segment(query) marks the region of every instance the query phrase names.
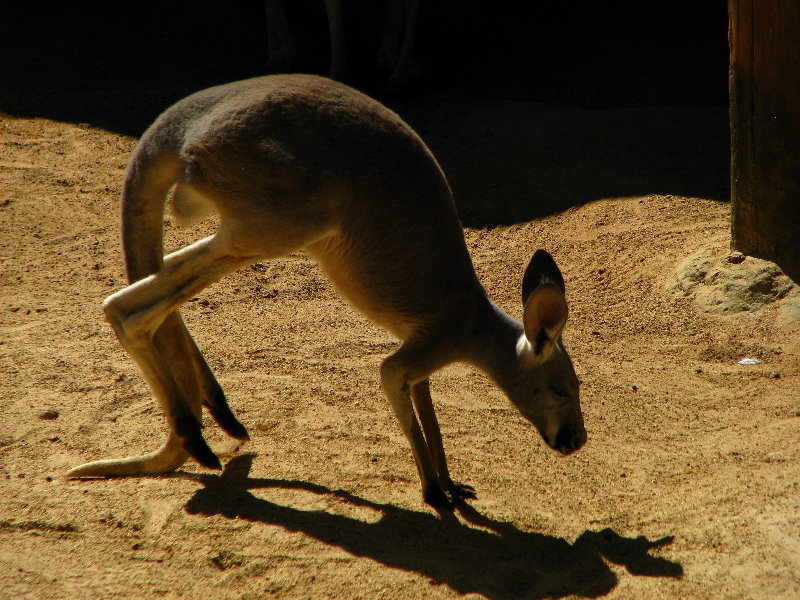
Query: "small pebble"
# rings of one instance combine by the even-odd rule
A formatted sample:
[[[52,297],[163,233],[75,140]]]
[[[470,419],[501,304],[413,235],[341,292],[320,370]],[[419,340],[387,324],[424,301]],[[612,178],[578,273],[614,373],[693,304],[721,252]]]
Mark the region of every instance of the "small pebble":
[[[746,258],[744,254],[738,251],[734,251],[729,254],[727,258],[728,262],[734,264],[739,264],[743,262]]]
[[[54,409],[48,409],[43,411],[38,414],[38,418],[44,420],[53,420],[59,418],[59,412]]]
[[[738,360],[738,364],[743,365],[755,365],[760,364],[763,362],[761,360],[753,358],[744,358],[739,361]]]

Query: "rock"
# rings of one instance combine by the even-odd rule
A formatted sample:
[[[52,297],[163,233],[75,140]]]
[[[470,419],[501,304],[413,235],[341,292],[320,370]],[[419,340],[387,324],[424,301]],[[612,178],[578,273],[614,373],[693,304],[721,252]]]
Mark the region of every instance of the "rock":
[[[702,249],[689,257],[677,268],[674,279],[667,286],[669,290],[686,295],[692,295],[697,303],[703,310],[713,313],[731,313],[757,310],[768,304],[791,296],[792,302],[800,296],[797,286],[774,263],[743,255],[737,252],[731,253],[722,248],[711,247]]]

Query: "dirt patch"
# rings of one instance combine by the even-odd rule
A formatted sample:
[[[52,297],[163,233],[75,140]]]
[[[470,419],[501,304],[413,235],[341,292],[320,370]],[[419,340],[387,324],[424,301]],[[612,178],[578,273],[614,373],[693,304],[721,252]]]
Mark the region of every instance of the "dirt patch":
[[[729,205],[690,194],[692,181],[705,190],[719,189],[719,158],[681,144],[709,120],[695,110],[580,111],[526,103],[469,105],[452,95],[409,112],[442,159],[472,225],[465,233],[478,272],[493,299],[517,317],[521,271],[537,247],[547,248],[563,268],[571,310],[565,336],[581,380],[589,444],[568,459],[552,453],[486,377],[465,366],[450,367],[431,380],[453,475],[477,488],[479,498],[454,514],[438,514],[422,503],[410,451],[379,388],[378,366],[397,342],[347,307],[308,258],[300,254],[243,269],[184,305],[184,316],[253,439],[240,448],[209,425],[206,435],[227,464],[221,474],[187,465],[172,477],[64,482],[62,473],[83,461],[155,449],[165,436],[165,424],[143,381],[103,320],[100,301],[124,285],[116,214],[121,173],[136,140],[107,130],[41,119],[0,120],[2,299],[0,303],[0,465],[4,479],[0,508],[0,597],[19,598],[302,598],[607,597],[616,598],[786,598],[800,596],[800,362],[800,328],[777,301],[749,311],[705,312],[689,295],[667,291],[681,262],[728,234]],[[590,153],[568,149],[588,140],[600,152],[613,131],[617,146],[595,171]],[[167,247],[174,248],[214,227],[211,220],[190,231],[167,226]],[[501,158],[502,138],[484,116],[504,113],[500,126],[543,135],[515,135]],[[536,216],[537,192],[558,197],[558,206]],[[480,144],[494,153],[488,167],[481,166]],[[554,127],[579,117],[582,130]],[[480,228],[495,205],[495,228]],[[760,365],[738,364],[746,356],[759,357]]]

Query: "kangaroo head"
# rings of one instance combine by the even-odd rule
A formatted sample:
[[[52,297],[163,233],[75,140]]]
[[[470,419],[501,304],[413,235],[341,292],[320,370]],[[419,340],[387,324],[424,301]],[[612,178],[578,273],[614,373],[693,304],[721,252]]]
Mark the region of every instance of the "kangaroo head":
[[[587,439],[579,398],[579,383],[570,357],[563,345],[561,336],[568,314],[563,277],[551,255],[543,250],[537,250],[524,274],[522,289],[524,333],[519,337],[516,350],[517,370],[506,390],[511,401],[526,418],[532,422],[550,447],[566,455],[582,447]]]

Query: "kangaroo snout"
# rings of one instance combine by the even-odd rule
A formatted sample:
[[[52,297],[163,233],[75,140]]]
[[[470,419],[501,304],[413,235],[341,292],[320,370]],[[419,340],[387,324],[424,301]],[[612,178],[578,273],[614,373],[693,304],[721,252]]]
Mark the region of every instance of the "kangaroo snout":
[[[585,428],[581,426],[569,425],[564,425],[558,432],[552,447],[564,455],[568,455],[580,449],[587,442],[587,434]]]

